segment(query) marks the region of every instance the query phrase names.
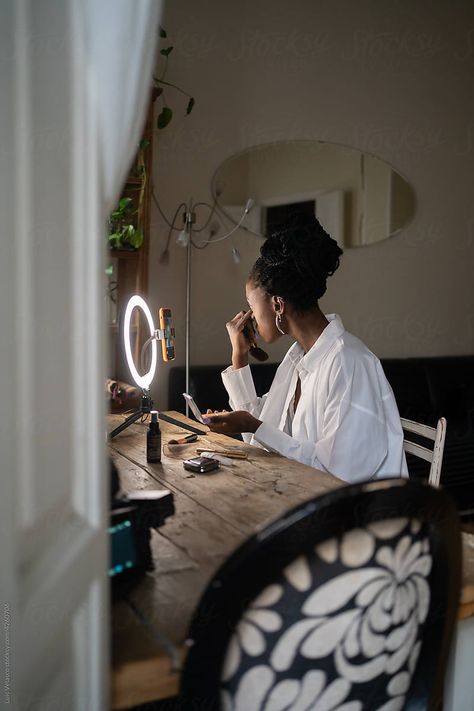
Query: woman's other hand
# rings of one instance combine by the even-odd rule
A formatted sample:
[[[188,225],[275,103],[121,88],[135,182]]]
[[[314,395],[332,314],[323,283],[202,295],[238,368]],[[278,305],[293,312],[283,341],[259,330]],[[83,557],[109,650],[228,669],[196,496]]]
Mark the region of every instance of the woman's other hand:
[[[242,368],[248,364],[248,354],[251,343],[245,335],[243,329],[248,323],[251,327],[251,322],[252,310],[246,312],[242,310],[235,315],[226,325],[229,336],[232,346],[232,364],[234,369]]]
[[[203,422],[208,425],[211,431],[222,434],[253,433],[257,430],[262,422],[246,411],[238,411],[228,412],[224,411],[219,413],[215,413],[209,412],[203,415]]]

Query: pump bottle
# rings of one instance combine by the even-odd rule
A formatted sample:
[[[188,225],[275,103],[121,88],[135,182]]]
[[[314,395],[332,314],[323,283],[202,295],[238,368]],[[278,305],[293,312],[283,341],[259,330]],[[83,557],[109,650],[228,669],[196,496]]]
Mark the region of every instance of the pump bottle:
[[[146,457],[148,462],[153,463],[161,462],[161,433],[158,420],[158,411],[154,410],[151,413],[151,419],[147,433],[147,440]]]

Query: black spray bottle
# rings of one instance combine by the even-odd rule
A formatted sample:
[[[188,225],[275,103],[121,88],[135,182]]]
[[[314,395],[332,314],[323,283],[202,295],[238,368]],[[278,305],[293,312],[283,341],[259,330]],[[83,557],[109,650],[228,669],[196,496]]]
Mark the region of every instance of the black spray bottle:
[[[151,419],[148,431],[147,432],[147,440],[146,457],[148,462],[155,463],[161,461],[161,433],[158,420],[158,411],[154,410],[151,413]]]

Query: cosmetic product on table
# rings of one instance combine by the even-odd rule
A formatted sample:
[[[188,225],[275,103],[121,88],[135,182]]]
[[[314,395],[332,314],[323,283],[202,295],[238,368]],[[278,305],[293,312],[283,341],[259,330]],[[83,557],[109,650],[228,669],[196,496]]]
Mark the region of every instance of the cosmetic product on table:
[[[146,448],[146,457],[148,462],[153,463],[161,462],[161,433],[158,420],[158,411],[152,409],[151,414],[151,419],[147,433]]]

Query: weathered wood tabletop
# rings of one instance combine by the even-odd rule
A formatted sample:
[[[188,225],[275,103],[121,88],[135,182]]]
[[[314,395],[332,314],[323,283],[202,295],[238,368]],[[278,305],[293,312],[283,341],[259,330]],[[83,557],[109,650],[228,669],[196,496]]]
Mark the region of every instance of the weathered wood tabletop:
[[[129,599],[159,633],[153,638],[124,601],[113,605],[112,640],[112,679],[111,700],[113,709],[120,709],[177,694],[179,680],[179,666],[184,653],[184,644],[192,613],[212,575],[231,552],[260,526],[301,502],[339,487],[344,483],[326,473],[224,436],[208,432],[197,441],[163,456],[159,465],[146,462],[146,423],[133,425],[116,437],[109,447],[119,472],[124,493],[133,489],[168,489],[174,494],[175,512],[162,527],[152,533],[152,549],[155,567],[131,592]],[[248,453],[248,460],[234,460],[233,466],[223,466],[215,473],[198,475],[183,469],[182,460],[196,455],[196,448],[205,446],[211,449],[236,447]],[[464,617],[474,614],[474,534],[463,534],[464,562],[463,591],[459,616]],[[163,443],[189,432],[178,426],[160,421]],[[110,415],[109,431],[122,420],[122,416]],[[179,413],[169,412],[179,421],[186,422],[186,418]],[[193,421],[200,429],[208,429]]]
[[[135,424],[117,436],[110,445],[112,457],[120,473],[122,488],[125,492],[135,489],[167,488],[174,494],[175,512],[160,529],[152,532],[152,549],[156,568],[140,582],[128,597],[163,636],[163,646],[151,639],[124,601],[114,605],[112,648],[113,665],[112,686],[112,708],[120,709],[176,693],[179,676],[174,668],[173,649],[177,658],[181,657],[191,616],[205,587],[212,575],[233,550],[260,526],[301,502],[339,487],[344,483],[328,474],[230,438],[209,432],[194,442],[169,455],[164,454],[159,465],[146,462],[146,424]],[[215,448],[235,447],[248,453],[248,460],[237,460],[230,466],[223,466],[215,473],[200,476],[184,469],[182,460],[196,455],[197,446]],[[160,421],[163,443],[189,432],[175,425]],[[109,416],[109,430],[121,421],[121,416]],[[167,413],[185,423],[186,418],[178,413]],[[205,430],[209,428],[192,422]]]

